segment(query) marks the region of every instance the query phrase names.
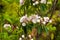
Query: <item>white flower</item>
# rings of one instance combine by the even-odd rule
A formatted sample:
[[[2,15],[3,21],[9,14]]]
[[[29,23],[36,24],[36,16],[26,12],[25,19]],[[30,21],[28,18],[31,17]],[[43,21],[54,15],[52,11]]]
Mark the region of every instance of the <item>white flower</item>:
[[[36,0],[35,4],[39,4],[38,0],[37,2]]]
[[[37,4],[33,3],[33,7],[34,6]]]
[[[49,23],[52,23],[52,20],[49,20]]]
[[[34,24],[38,22],[37,21],[36,19],[32,19],[32,21]]]
[[[20,21],[21,23],[28,20],[27,15],[26,15],[22,17],[21,16]]]
[[[7,28],[12,26],[9,24],[4,24],[4,28]]]
[[[44,17],[44,21],[47,22],[49,21],[49,17]]]
[[[40,19],[37,19],[37,22],[40,22]]]
[[[42,3],[46,4],[46,0],[41,0],[40,3]]]
[[[29,38],[31,38],[31,35],[28,35]]]
[[[22,23],[22,26],[26,26],[26,23]]]
[[[19,40],[22,40],[22,38],[19,38]]]
[[[33,40],[33,39],[34,38],[30,39]]]
[[[41,22],[39,20],[41,17],[37,15],[33,14],[35,15],[30,16],[29,20],[30,19],[33,23]]]
[[[22,39],[23,38],[26,36],[22,35]]]
[[[20,0],[20,5],[23,5],[24,4],[24,0]]]
[[[46,22],[45,21],[41,23],[43,23],[45,26]]]

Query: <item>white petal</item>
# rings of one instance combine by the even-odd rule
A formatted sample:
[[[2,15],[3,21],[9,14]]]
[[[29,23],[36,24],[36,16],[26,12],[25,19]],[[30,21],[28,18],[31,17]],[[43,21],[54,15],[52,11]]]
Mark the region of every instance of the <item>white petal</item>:
[[[37,22],[40,22],[40,19],[38,19]]]
[[[9,24],[4,24],[4,28],[7,28],[12,26]]]
[[[31,21],[35,24],[36,23],[36,19],[34,19]]]
[[[23,38],[26,36],[22,35],[22,39]]]
[[[45,25],[47,23],[45,22],[41,22]]]
[[[25,21],[26,20],[28,20],[28,18],[26,14],[25,16],[21,17],[20,20],[21,23]]]
[[[47,22],[49,21],[49,17],[44,17],[44,21]]]
[[[22,26],[26,26],[26,23],[22,23]]]

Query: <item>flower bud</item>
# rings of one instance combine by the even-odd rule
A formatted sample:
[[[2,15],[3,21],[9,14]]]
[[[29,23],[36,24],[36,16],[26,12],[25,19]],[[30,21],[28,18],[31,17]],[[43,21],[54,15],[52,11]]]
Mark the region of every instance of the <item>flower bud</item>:
[[[26,26],[26,23],[22,23],[22,26]]]
[[[19,40],[22,40],[22,38],[19,38]]]
[[[23,38],[26,36],[22,35],[22,39]]]

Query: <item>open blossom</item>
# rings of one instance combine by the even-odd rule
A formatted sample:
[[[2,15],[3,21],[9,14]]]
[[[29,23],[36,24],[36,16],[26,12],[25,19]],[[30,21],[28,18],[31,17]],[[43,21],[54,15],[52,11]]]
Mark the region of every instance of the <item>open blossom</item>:
[[[47,22],[49,21],[49,17],[44,17],[44,21]]]
[[[40,21],[43,22],[43,18],[40,18]]]
[[[22,26],[26,26],[26,23],[22,23]]]
[[[37,15],[32,15],[31,17],[30,15],[30,20],[35,19],[39,19],[41,17]]]
[[[42,3],[46,4],[46,0],[41,0],[40,3]]]
[[[36,15],[32,15],[31,17],[30,15],[30,19],[33,23],[37,23],[39,21],[40,17],[41,16]]]
[[[28,20],[28,18],[26,14],[25,16],[21,17],[20,22],[22,23],[23,22],[27,22]]]
[[[23,5],[24,4],[24,0],[20,0],[20,5]]]
[[[32,19],[32,21],[33,23],[37,23],[36,19]]]
[[[12,26],[9,24],[4,24],[4,28],[7,28]]]

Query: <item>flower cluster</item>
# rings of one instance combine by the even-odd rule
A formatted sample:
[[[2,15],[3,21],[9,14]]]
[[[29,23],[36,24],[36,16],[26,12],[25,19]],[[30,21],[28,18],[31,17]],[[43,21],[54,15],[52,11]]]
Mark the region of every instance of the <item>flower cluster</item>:
[[[47,0],[39,0],[41,1],[36,0],[32,0],[33,2],[33,4],[34,6],[40,3],[47,4],[45,3],[50,4],[52,3],[50,2],[45,1]],[[24,5],[24,0],[20,0],[20,5]]]
[[[2,26],[6,29],[12,28],[14,26],[10,24],[4,24],[4,26]],[[16,28],[17,29],[19,29],[17,25]]]
[[[9,24],[4,24],[4,28],[7,29],[9,27],[11,27],[11,25]]]
[[[34,6],[40,3],[46,4],[46,0],[37,1],[35,0],[31,0],[35,3],[33,3]]]
[[[35,14],[28,17],[27,15],[26,15],[20,18],[20,22],[22,23],[22,26],[26,26],[26,23],[31,22],[35,24],[38,23],[46,24],[47,22],[51,23],[53,21],[48,18],[50,17],[42,17],[44,18],[40,17],[42,16],[36,15]]]
[[[33,4],[34,6],[40,3],[37,1],[36,0]],[[34,0],[32,0],[32,1],[33,1]]]
[[[21,40],[26,38],[25,35],[23,35],[18,39]],[[29,35],[26,37],[31,39],[29,40],[33,40],[34,39],[30,36],[32,35]]]

